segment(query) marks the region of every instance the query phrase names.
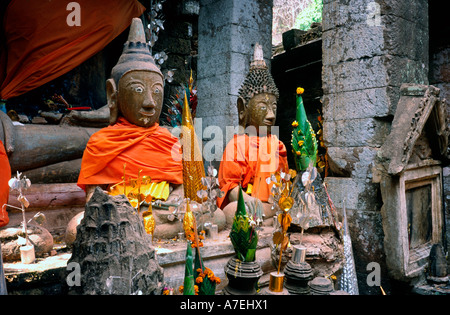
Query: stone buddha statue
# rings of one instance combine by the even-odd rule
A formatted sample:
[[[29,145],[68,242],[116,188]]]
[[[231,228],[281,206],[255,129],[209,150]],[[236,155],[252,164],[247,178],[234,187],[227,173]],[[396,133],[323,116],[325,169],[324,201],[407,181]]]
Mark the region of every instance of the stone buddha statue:
[[[270,202],[270,193],[271,185],[266,182],[267,178],[278,171],[288,172],[288,167],[286,147],[277,137],[273,129],[275,123],[279,93],[266,64],[263,58],[262,47],[256,43],[253,59],[248,73],[243,84],[240,89],[237,103],[240,131],[226,146],[219,169],[219,183],[221,190],[226,194],[218,200],[218,206],[224,210],[229,225],[235,211],[240,187],[244,190],[244,201],[252,208],[263,206],[264,215],[266,219],[274,215]]]
[[[118,62],[112,70],[111,78],[106,81],[107,99],[110,112],[110,126],[101,129],[90,137],[83,155],[80,174],[78,180],[78,186],[84,189],[88,200],[97,186],[106,189],[121,183],[125,186],[128,179],[133,179],[146,176],[155,186],[152,196],[157,199],[168,200],[170,196],[183,196],[182,184],[183,180],[180,147],[178,140],[165,128],[159,126],[159,118],[163,103],[164,81],[163,75],[155,63],[145,39],[144,30],[140,18],[135,18],[132,22],[128,39],[124,46],[123,52]]]

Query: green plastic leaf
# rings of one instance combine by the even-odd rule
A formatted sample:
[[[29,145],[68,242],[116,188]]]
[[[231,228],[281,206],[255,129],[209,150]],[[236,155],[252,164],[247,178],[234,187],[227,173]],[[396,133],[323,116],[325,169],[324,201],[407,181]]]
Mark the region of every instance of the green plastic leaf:
[[[250,224],[248,215],[247,214],[243,197],[242,189],[240,188],[239,192],[239,196],[235,215],[230,233],[230,239],[235,250],[236,255],[237,259],[243,261],[250,262],[255,260],[255,254],[258,240],[258,236],[255,227]]]
[[[194,289],[195,282],[193,270],[193,259],[191,243],[187,242],[186,258],[185,269],[185,273],[184,284],[183,295],[195,295],[195,287]]]

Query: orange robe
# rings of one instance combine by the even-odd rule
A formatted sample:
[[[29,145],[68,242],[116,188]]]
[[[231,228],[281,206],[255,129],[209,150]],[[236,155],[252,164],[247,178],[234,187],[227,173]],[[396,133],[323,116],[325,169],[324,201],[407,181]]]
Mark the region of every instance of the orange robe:
[[[11,177],[11,171],[8,157],[5,150],[2,142],[0,140],[0,227],[5,226],[9,223],[9,219],[8,214],[5,207],[2,205],[7,204],[9,196],[10,186],[9,188],[8,182]]]
[[[267,137],[249,136],[245,134],[243,135],[236,135],[226,146],[219,169],[219,185],[221,190],[225,193],[223,197],[217,199],[217,205],[222,209],[229,203],[228,192],[240,184],[245,189],[249,184],[253,185],[251,196],[259,198],[262,201],[267,202],[270,196],[270,191],[272,184],[267,184],[266,178],[278,171],[288,172],[287,152],[285,146],[274,134]]]
[[[166,181],[173,184],[182,184],[183,180],[182,169],[182,160],[180,152],[181,147],[176,137],[172,136],[168,130],[156,124],[148,129],[131,124],[121,117],[116,124],[104,128],[93,134],[89,140],[83,155],[80,174],[78,180],[78,186],[84,189],[88,185],[116,184],[122,181],[125,169],[126,178],[136,179],[141,169],[141,176],[149,176],[153,182]]]

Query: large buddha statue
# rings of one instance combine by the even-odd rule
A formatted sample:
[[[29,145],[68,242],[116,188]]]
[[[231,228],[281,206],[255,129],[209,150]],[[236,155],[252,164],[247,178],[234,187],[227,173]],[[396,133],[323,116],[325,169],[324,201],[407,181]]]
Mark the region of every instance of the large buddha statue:
[[[167,200],[171,196],[183,196],[182,184],[183,180],[180,147],[178,140],[165,128],[159,126],[159,118],[163,104],[164,78],[161,72],[155,63],[145,39],[144,30],[140,18],[134,18],[132,23],[128,40],[125,44],[123,52],[116,66],[112,69],[111,78],[106,81],[108,106],[110,110],[110,125],[100,130],[91,136],[84,152],[78,181],[78,185],[86,191],[88,201],[96,186],[106,189],[121,182],[125,179],[134,179],[145,176],[158,186],[158,195],[153,197],[158,199]]]
[[[255,48],[254,59],[251,63],[249,71],[239,91],[239,96],[237,102],[240,130],[226,146],[219,169],[219,183],[221,190],[226,194],[218,200],[218,206],[222,208],[228,219],[235,211],[240,187],[244,188],[244,201],[250,206],[254,208],[262,203],[266,219],[274,215],[270,202],[270,193],[271,185],[266,182],[267,178],[278,171],[288,172],[288,167],[286,147],[278,138],[272,130],[275,123],[279,93],[277,88],[263,58],[262,47],[256,43]]]

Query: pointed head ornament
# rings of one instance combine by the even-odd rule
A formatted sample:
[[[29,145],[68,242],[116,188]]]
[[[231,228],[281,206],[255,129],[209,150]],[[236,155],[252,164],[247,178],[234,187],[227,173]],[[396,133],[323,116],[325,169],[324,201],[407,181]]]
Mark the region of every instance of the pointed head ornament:
[[[164,80],[164,77],[160,70],[157,66],[150,52],[149,46],[145,38],[144,28],[140,18],[133,18],[131,25],[127,42],[125,42],[122,54],[117,63],[112,70],[111,75],[117,85],[121,77],[129,71],[138,70],[145,70],[159,73]]]

